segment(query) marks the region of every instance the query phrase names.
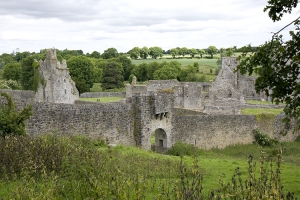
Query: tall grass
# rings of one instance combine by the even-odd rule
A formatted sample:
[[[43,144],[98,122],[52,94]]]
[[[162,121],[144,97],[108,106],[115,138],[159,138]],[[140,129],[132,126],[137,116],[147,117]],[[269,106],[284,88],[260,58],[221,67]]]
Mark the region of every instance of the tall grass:
[[[257,151],[256,145],[229,147],[222,151],[216,149],[208,151],[192,149],[194,156],[174,156],[158,154],[133,147],[118,146],[114,147],[107,146],[107,141],[92,139],[81,136],[69,136],[45,135],[38,137],[8,137],[0,140],[0,198],[7,199],[200,199],[217,198],[221,195],[226,196],[239,193],[245,195],[242,190],[234,190],[226,186],[229,182],[231,186],[232,176],[247,180],[250,175],[259,172],[259,168],[255,168],[249,175],[246,151]],[[296,195],[300,196],[300,191],[293,185],[297,185],[297,177],[300,173],[299,165],[294,161],[289,164],[281,164],[281,170],[282,184],[286,186],[280,193],[287,194],[288,190],[293,189]],[[290,157],[296,159],[300,151],[299,143],[284,143],[286,149],[290,149]],[[264,166],[265,171],[269,175],[269,168]],[[220,174],[223,180],[218,181]],[[264,162],[270,164],[267,158]],[[244,153],[237,153],[237,150]],[[235,170],[239,166],[239,171]]]

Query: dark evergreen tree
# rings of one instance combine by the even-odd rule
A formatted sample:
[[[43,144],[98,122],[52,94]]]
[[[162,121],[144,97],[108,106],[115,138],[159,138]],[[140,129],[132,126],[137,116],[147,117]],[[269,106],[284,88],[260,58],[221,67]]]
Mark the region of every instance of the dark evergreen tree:
[[[102,89],[105,90],[109,89],[120,88],[124,87],[123,80],[124,80],[120,68],[121,67],[120,64],[114,61],[108,63],[103,72],[102,85]]]

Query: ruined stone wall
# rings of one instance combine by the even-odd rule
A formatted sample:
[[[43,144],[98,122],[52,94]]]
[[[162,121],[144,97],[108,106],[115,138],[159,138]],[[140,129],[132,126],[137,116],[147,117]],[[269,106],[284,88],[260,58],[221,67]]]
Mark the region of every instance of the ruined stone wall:
[[[25,90],[10,90],[0,89],[0,93],[4,92],[10,95],[14,100],[19,101],[32,101],[34,97],[34,93],[33,91]]]
[[[38,72],[39,82],[37,91],[35,95],[35,101],[39,102],[62,103],[67,103],[71,104],[79,98],[79,93],[77,89],[73,80],[72,80],[67,67],[66,60],[64,60],[60,63],[56,57],[56,53],[55,49],[46,49],[46,58],[44,61],[40,60],[39,63]]]
[[[172,80],[150,80],[147,85],[147,90],[150,91],[155,91],[167,89],[171,89],[175,87],[175,86],[179,86],[180,84],[181,83],[174,79]]]
[[[174,106],[174,99],[172,98],[173,94],[167,93],[162,93],[164,92],[159,93],[154,96],[154,92],[151,92],[147,94],[138,93],[134,93],[132,97],[132,110],[134,118],[134,133],[136,140],[136,144],[143,147],[145,149],[150,150],[151,144],[151,135],[154,134],[158,130],[162,130],[158,132],[164,132],[166,137],[163,140],[164,148],[170,148],[174,143],[174,138],[171,130],[172,128],[172,115],[171,111]],[[160,102],[157,105],[156,102],[158,99]],[[166,105],[166,107],[163,106]]]
[[[127,92],[88,92],[80,94],[80,98],[90,98],[105,97],[124,97],[125,99],[126,93]]]
[[[280,134],[285,125],[281,122],[282,116],[278,115],[272,120],[266,122],[265,120],[258,121],[254,115],[215,115],[191,114],[186,114],[182,111],[180,112],[175,109],[173,119],[173,127],[172,131],[175,136],[175,142],[181,141],[195,145],[200,148],[204,149],[219,148],[223,148],[229,145],[240,144],[248,144],[254,142],[253,133],[253,129],[259,128],[257,129],[264,131],[270,135],[270,137],[277,139],[281,141],[294,140],[299,134],[299,132],[292,134],[291,131],[285,136]]]
[[[131,114],[131,104],[103,103],[80,105],[63,104],[43,103],[34,102],[33,107],[33,115],[26,123],[26,133],[34,135],[38,135],[55,131],[55,132],[63,134],[82,134],[87,136],[103,138],[103,139],[108,138],[110,143],[114,144],[135,145],[133,137],[133,118]]]

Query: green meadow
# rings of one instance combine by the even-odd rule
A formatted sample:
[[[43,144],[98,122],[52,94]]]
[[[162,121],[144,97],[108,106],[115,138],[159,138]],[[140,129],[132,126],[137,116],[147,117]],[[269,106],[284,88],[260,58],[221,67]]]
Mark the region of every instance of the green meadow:
[[[300,142],[279,143],[272,147],[262,148],[254,144],[232,146],[222,149],[200,150],[190,146],[179,146],[179,152],[186,152],[176,156],[169,154],[160,154],[150,151],[146,151],[136,147],[120,146],[113,147],[107,146],[105,141],[98,139],[92,139],[82,136],[60,136],[53,134],[39,137],[11,137],[0,140],[1,159],[0,166],[0,199],[128,199],[209,199],[214,192],[214,200],[220,195],[229,200],[228,192],[242,189],[232,187],[233,181],[239,181],[243,184],[248,180],[255,180],[252,191],[261,177],[268,177],[267,185],[275,183],[284,185],[282,193],[286,194],[290,191],[294,192],[296,197],[300,198],[300,160]],[[280,163],[279,169],[276,163],[279,148],[283,149],[282,157],[284,161]],[[276,180],[270,176],[280,176],[280,181]],[[275,172],[280,169],[280,175]]]

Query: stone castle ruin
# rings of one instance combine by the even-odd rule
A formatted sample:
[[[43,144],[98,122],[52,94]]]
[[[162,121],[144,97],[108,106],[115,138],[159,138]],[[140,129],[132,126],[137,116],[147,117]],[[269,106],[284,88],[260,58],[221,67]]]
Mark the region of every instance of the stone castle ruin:
[[[55,131],[62,134],[81,134],[93,137],[107,138],[111,144],[135,145],[146,149],[151,149],[151,136],[155,135],[155,150],[164,151],[179,141],[194,145],[202,149],[223,148],[229,145],[253,143],[253,130],[257,128],[266,132],[273,138],[280,140],[294,140],[300,133],[292,134],[290,129],[286,137],[280,134],[284,128],[282,121],[283,115],[277,115],[274,119],[258,121],[253,115],[241,115],[240,110],[245,107],[256,107],[265,105],[250,105],[245,103],[245,99],[264,98],[254,92],[254,85],[255,77],[247,77],[234,72],[237,63],[235,58],[223,58],[222,69],[214,82],[205,83],[195,82],[179,82],[175,80],[162,81],[154,80],[145,85],[136,85],[136,83],[126,85],[126,95],[125,100],[113,103],[89,102],[78,101],[78,91],[73,88],[74,84],[69,75],[65,61],[58,63],[54,50],[48,50],[46,61],[40,61],[39,71],[46,84],[41,83],[37,93],[30,91],[7,91],[16,101],[19,108],[29,103],[33,104],[33,115],[26,123],[26,130],[28,134],[36,135]],[[95,95],[87,93],[83,96]]]
[[[56,53],[56,49],[47,49],[46,52],[46,58],[44,61],[40,60],[39,62],[39,66],[37,70],[39,81],[37,91],[35,95],[34,100],[38,102],[61,103],[72,104],[79,99],[79,93],[75,85],[75,83],[71,78],[67,64],[65,59],[61,63],[57,60]]]

